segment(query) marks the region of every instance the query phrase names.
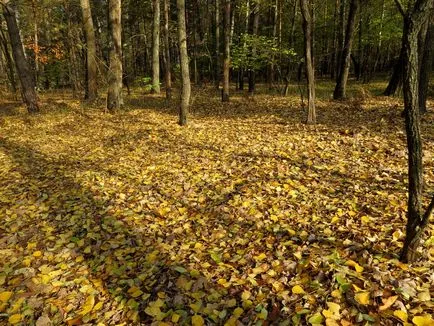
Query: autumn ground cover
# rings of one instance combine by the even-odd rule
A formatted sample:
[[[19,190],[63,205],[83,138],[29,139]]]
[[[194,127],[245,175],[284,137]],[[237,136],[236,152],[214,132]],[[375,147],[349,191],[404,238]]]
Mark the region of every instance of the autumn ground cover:
[[[352,86],[351,99],[345,102],[329,101],[331,89],[325,82],[319,85],[318,124],[310,127],[301,123],[305,115],[297,95],[285,98],[260,93],[252,99],[236,93],[229,103],[222,104],[213,88],[196,90],[193,99],[191,124],[187,127],[176,126],[176,105],[156,96],[143,97],[137,89],[126,100],[126,111],[110,116],[98,108],[86,108],[63,93],[43,95],[43,114],[29,117],[13,103],[3,103],[0,124],[0,324],[75,325],[184,325],[263,325],[318,324],[337,325],[368,324],[394,325],[401,324],[432,325],[434,276],[434,227],[430,227],[422,248],[424,258],[411,266],[397,261],[403,238],[406,202],[406,166],[405,135],[399,100],[373,96],[384,85]],[[434,114],[432,110],[423,119],[427,191],[433,192],[434,172]]]

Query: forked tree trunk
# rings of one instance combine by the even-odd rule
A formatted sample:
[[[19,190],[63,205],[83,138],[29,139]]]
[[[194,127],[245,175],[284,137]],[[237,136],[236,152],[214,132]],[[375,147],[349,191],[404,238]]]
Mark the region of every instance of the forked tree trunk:
[[[80,0],[81,7],[82,11],[83,25],[84,29],[86,42],[86,79],[85,98],[93,102],[97,97],[97,92],[98,88],[97,83],[97,77],[96,46],[95,33],[94,26],[91,13],[90,0]]]
[[[403,43],[404,52],[403,57],[403,70],[404,72],[403,85],[405,113],[405,121],[407,138],[408,156],[408,169],[409,189],[406,234],[404,245],[399,259],[404,262],[411,262],[415,260],[417,256],[417,249],[419,245],[421,236],[426,228],[428,224],[430,216],[434,208],[434,196],[425,213],[422,208],[423,196],[423,174],[422,151],[422,143],[420,129],[420,115],[418,95],[419,94],[418,57],[418,35],[421,28],[428,17],[430,9],[433,7],[434,0],[419,0],[406,13],[400,0],[395,0],[398,7],[404,18]]]
[[[315,91],[314,68],[313,64],[312,41],[312,26],[313,24],[311,12],[311,4],[309,0],[300,0],[300,5],[302,16],[302,24],[304,36],[304,41],[305,61],[307,82],[308,94],[308,114],[306,124],[316,124],[315,99]]]
[[[15,14],[15,10],[8,0],[2,4],[3,8],[3,14],[6,21],[13,54],[17,72],[21,83],[21,92],[23,101],[25,104],[29,113],[35,113],[39,112],[39,106],[36,91],[35,80],[25,56],[18,26]]]
[[[120,109],[122,102],[122,59],[121,36],[121,0],[109,0],[109,19],[110,41],[110,52],[109,56],[110,62],[108,74],[109,85],[107,99],[107,108],[110,112],[114,112]]]
[[[181,67],[182,86],[179,113],[179,124],[182,126],[187,125],[188,121],[188,112],[190,101],[191,88],[189,68],[189,61],[187,49],[186,20],[185,22],[185,0],[177,0],[178,18],[178,37],[180,57]]]
[[[360,4],[360,0],[351,0],[348,17],[348,19],[345,36],[345,40],[343,49],[339,64],[340,65],[338,78],[336,86],[333,95],[334,99],[342,99],[346,97],[346,87],[350,68],[351,58],[351,49],[353,41],[353,37],[356,24],[356,16],[359,10]]]
[[[171,89],[172,85],[171,80],[171,57],[170,53],[169,34],[169,0],[164,0],[164,17],[165,21],[164,26],[164,37],[165,59],[165,75],[166,97],[167,99],[171,99]]]
[[[230,62],[230,54],[231,20],[231,0],[225,0],[224,17],[224,42],[225,40],[223,71],[223,83],[222,98],[222,102],[229,102],[229,96]]]
[[[161,93],[160,92],[160,67],[159,56],[160,34],[160,0],[153,0],[153,17],[152,46],[152,91],[157,94]]]

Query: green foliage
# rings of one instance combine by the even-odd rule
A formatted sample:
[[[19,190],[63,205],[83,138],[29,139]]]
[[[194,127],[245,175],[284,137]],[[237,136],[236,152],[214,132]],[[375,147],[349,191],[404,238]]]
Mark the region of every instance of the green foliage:
[[[245,34],[241,34],[238,44],[233,44],[231,51],[231,63],[234,68],[254,69],[255,70],[260,69],[272,63],[277,63],[280,57],[284,62],[296,55],[293,49],[283,48],[278,46],[276,39],[260,35]]]

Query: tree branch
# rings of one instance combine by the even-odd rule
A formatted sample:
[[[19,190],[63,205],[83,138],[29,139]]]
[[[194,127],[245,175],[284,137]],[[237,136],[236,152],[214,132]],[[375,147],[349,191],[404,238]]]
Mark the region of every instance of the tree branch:
[[[423,219],[427,224],[430,217],[434,210],[434,196],[433,196],[430,203],[427,208],[424,214]]]

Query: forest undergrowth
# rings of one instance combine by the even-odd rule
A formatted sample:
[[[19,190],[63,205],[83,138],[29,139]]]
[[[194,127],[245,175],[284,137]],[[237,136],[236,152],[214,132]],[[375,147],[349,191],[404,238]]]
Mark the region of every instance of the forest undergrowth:
[[[230,103],[221,104],[215,90],[208,88],[193,95],[191,124],[183,128],[176,124],[176,102],[167,104],[162,96],[142,96],[137,89],[130,97],[125,95],[126,110],[113,116],[57,94],[48,94],[42,97],[43,114],[28,116],[12,102],[3,104],[0,121],[0,324],[35,325],[309,325],[399,324],[434,325],[434,226],[430,226],[424,237],[420,261],[411,265],[400,263],[397,259],[402,246],[406,219],[407,164],[404,122],[401,116],[402,104],[398,99],[372,96],[361,90],[355,98],[342,102],[324,99],[317,103],[318,125],[309,127],[301,122],[305,116],[298,97],[281,97],[259,94],[252,98],[234,94]],[[426,197],[434,191],[434,112],[430,110],[423,120]]]

